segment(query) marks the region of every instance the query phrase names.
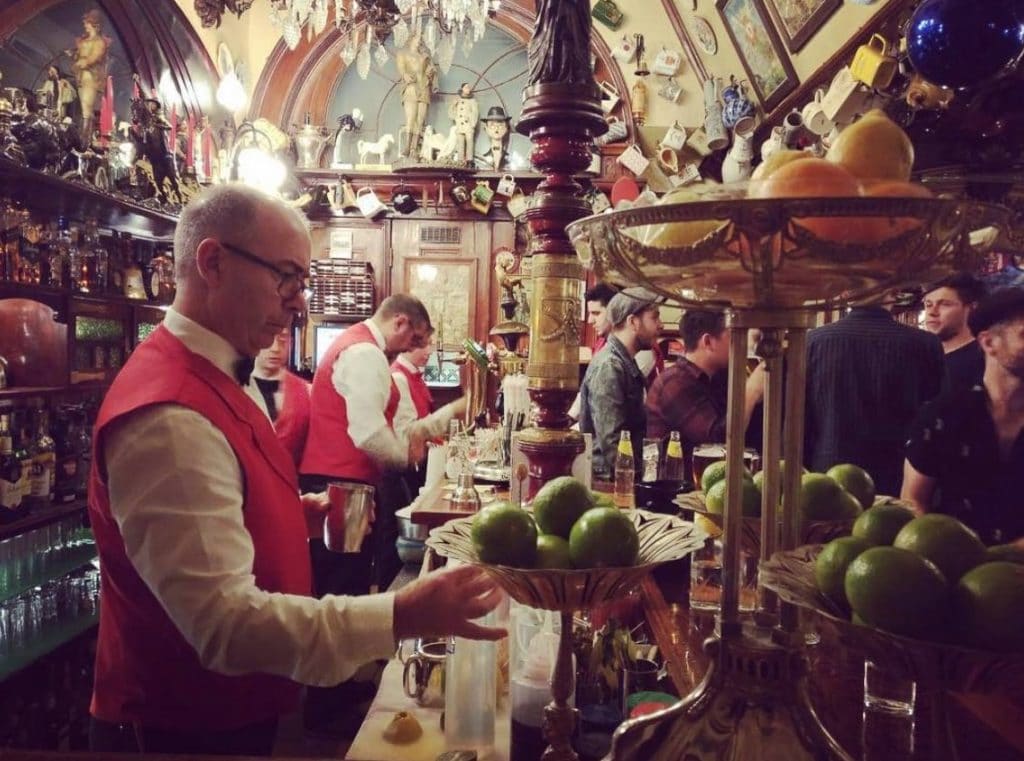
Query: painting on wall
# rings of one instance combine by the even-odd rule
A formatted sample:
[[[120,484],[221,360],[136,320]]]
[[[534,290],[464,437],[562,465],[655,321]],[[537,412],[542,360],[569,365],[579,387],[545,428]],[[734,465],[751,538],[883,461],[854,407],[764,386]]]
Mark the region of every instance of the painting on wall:
[[[822,27],[825,22],[842,4],[842,0],[764,0],[764,1],[790,54],[799,51],[807,42]]]
[[[798,80],[795,72],[771,23],[767,12],[761,0],[716,0],[716,6],[748,77],[766,113],[771,111],[796,87]]]

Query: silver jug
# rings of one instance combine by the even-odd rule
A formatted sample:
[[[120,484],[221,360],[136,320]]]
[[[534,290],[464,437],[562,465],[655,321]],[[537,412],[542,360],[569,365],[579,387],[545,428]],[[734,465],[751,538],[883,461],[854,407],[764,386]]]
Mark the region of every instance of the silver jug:
[[[297,168],[318,168],[320,163],[320,155],[328,139],[323,127],[312,125],[310,115],[307,111],[303,124],[295,133],[294,138],[297,154]]]
[[[448,643],[446,639],[432,640],[424,640],[420,638],[415,640],[413,655],[405,660],[401,647],[399,651],[399,660],[404,662],[403,687],[406,695],[416,701],[418,705],[426,707],[443,707],[445,699],[444,694],[444,684],[445,662]]]
[[[358,553],[374,515],[374,487],[365,484],[352,482],[339,481],[329,483],[327,491],[330,505],[324,520],[323,537],[326,548],[330,551],[342,553]]]

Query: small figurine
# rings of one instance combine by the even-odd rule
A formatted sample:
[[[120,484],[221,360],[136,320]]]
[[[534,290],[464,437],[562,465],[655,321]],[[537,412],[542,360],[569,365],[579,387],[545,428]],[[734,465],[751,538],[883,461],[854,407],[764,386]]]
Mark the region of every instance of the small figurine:
[[[106,85],[108,55],[111,39],[102,35],[102,17],[99,10],[94,9],[85,13],[82,19],[84,34],[76,39],[74,49],[65,51],[73,60],[72,67],[77,79],[77,86],[82,114],[81,128],[80,132],[83,142],[88,145],[92,138],[96,106]]]
[[[414,24],[414,31],[405,47],[396,53],[395,58],[396,66],[401,77],[401,100],[405,117],[405,122],[399,133],[401,155],[408,157],[415,157],[419,149],[421,134],[424,128],[427,112],[432,96],[437,90],[438,72],[429,53],[422,44],[419,24]]]
[[[40,103],[49,118],[58,123],[62,122],[66,116],[72,116],[72,111],[77,110],[74,106],[78,99],[77,91],[66,74],[53,64],[47,67],[47,76],[43,83],[36,91]]]
[[[477,125],[479,118],[479,106],[472,92],[472,86],[468,83],[463,83],[460,87],[458,96],[449,103],[448,115],[454,122],[457,140],[456,160],[460,160],[467,165],[471,163],[474,152]]]
[[[481,120],[484,125],[484,130],[489,140],[489,147],[487,152],[484,156],[484,162],[488,168],[499,171],[505,168],[505,162],[510,136],[510,125],[511,117],[507,116],[502,106],[493,106],[488,111],[487,115]]]

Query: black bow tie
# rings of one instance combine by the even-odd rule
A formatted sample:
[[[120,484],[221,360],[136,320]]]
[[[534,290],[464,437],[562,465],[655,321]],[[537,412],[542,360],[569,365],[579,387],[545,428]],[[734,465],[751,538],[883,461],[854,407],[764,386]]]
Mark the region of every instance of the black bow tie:
[[[233,367],[236,379],[240,385],[244,386],[248,384],[252,372],[254,368],[254,357],[242,357],[235,361]]]

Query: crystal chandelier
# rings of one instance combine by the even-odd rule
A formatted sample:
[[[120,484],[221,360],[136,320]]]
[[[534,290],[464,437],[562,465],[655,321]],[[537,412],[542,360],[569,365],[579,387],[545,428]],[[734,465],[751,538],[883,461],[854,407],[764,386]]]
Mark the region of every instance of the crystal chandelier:
[[[393,32],[396,47],[403,47],[413,32],[419,32],[420,38],[443,72],[447,72],[454,58],[457,40],[466,56],[485,33],[487,18],[499,10],[501,0],[272,0],[271,21],[279,29],[289,49],[295,49],[305,34],[310,41],[327,29],[332,5],[335,26],[346,33],[348,41],[340,56],[348,66],[355,60],[360,76],[365,79],[369,70],[371,58],[382,66],[390,58],[383,44]],[[357,22],[365,22],[369,30],[360,44]],[[374,39],[377,43],[376,50],[371,50]]]

